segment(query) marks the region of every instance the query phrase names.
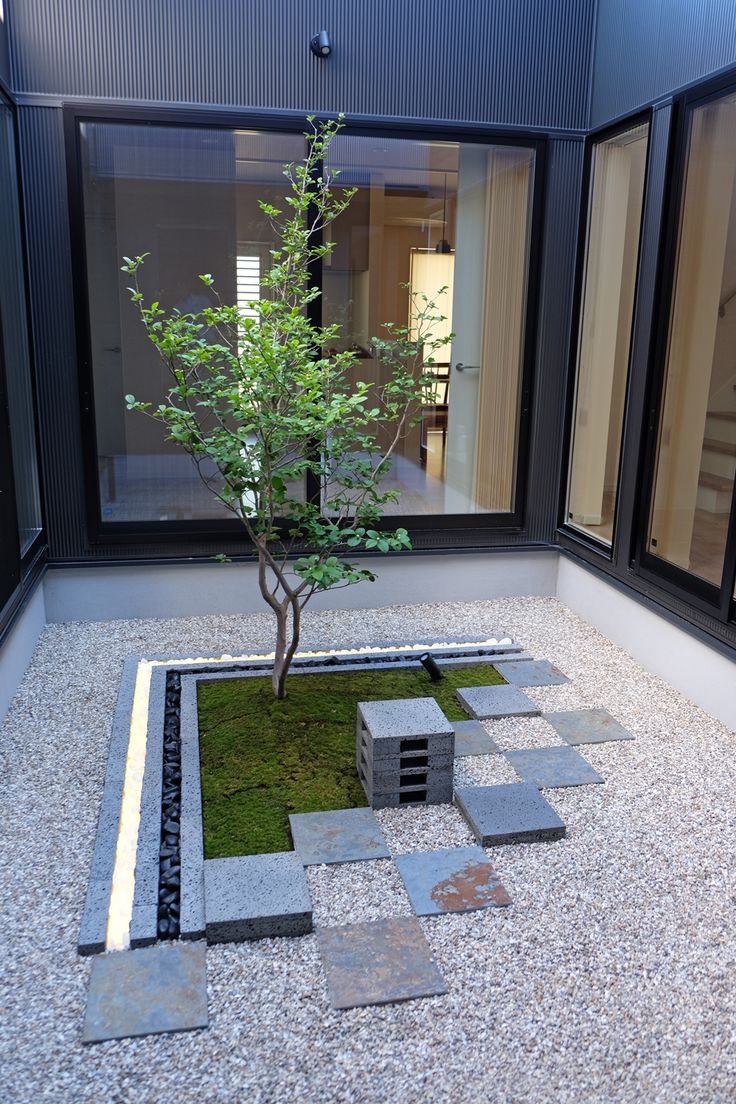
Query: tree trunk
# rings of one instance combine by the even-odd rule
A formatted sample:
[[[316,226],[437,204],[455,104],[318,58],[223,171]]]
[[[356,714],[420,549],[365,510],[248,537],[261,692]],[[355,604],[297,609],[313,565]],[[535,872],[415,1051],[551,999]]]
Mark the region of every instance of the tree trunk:
[[[286,662],[286,638],[288,614],[286,605],[282,603],[276,612],[277,626],[277,633],[273,668],[272,673],[272,684],[274,695],[279,700],[286,698],[285,683],[288,666]]]

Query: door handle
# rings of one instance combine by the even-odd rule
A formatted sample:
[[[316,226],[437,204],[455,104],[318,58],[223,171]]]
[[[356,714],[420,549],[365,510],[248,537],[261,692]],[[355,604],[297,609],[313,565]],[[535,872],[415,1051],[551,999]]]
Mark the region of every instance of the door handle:
[[[461,362],[457,362],[455,366],[457,372],[470,371],[480,370],[480,365],[468,365]]]

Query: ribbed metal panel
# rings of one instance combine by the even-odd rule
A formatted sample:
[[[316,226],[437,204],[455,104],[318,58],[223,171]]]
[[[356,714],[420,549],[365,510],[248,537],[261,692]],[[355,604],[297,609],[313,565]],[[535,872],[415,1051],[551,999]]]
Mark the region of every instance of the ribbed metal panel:
[[[49,544],[56,556],[75,556],[86,544],[84,516],[80,423],[66,186],[61,112],[34,108],[19,109],[23,172],[27,222],[32,321],[38,387],[40,442],[46,494],[46,515]]]
[[[267,0],[41,0],[24,0],[14,10],[13,37],[16,88],[18,92],[302,110],[344,111],[351,114],[475,121],[523,126],[581,128],[585,123],[594,5],[590,0],[556,0],[555,4],[529,0],[466,0],[462,5],[441,0]],[[335,48],[327,62],[314,58],[309,51],[309,38],[323,26],[329,31]]]
[[[591,126],[596,127],[647,104],[721,68],[736,64],[736,12],[733,0],[620,0],[599,0],[593,79]]]
[[[536,388],[533,401],[527,520],[528,533],[534,540],[553,541],[557,523],[557,507],[565,406],[565,387],[569,356],[570,332],[584,149],[583,141],[558,140],[550,143],[545,239],[539,309],[539,325],[536,373]]]
[[[7,21],[7,17],[0,21],[0,82],[3,82],[7,87],[11,87],[10,58]]]

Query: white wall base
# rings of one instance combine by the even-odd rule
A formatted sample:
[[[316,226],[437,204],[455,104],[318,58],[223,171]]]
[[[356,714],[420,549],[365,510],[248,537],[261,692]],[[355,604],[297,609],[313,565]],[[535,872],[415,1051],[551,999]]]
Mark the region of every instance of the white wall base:
[[[46,623],[46,618],[43,587],[39,584],[0,648],[0,725],[4,719],[11,701],[31,659],[39,637]]]
[[[138,619],[263,612],[264,606],[257,584],[255,564],[188,564],[141,567],[110,567],[49,570],[44,581],[48,621]],[[440,601],[473,601],[505,596],[554,596],[556,584],[557,552],[542,550],[535,552],[460,555],[390,556],[361,562],[378,576],[376,583],[362,583],[314,597],[309,606],[314,609],[352,609]]]
[[[565,556],[559,556],[557,596],[562,603],[629,653],[643,668],[660,677],[697,705],[736,732],[736,664],[688,633],[607,583],[599,577]]]

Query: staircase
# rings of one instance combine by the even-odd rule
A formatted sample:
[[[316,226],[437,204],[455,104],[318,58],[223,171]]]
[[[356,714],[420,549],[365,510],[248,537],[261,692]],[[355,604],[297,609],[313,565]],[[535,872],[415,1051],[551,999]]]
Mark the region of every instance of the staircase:
[[[697,507],[710,513],[722,514],[730,512],[734,481],[736,474],[736,411],[709,411],[706,418],[706,434],[703,443],[697,502]]]

